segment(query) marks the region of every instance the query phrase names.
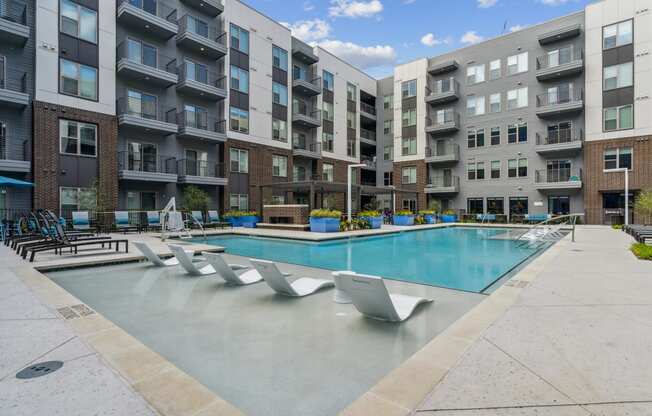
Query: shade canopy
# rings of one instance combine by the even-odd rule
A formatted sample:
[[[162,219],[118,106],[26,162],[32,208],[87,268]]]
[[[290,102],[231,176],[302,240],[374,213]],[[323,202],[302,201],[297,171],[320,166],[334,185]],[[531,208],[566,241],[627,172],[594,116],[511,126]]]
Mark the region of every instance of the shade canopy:
[[[1,176],[0,177],[0,187],[4,186],[9,187],[21,188],[25,188],[34,187],[33,183],[15,179],[7,177]]]

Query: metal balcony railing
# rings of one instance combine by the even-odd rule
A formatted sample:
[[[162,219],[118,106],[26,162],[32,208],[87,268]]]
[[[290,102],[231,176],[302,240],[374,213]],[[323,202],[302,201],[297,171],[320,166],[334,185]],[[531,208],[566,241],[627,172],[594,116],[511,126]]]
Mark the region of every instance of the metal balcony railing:
[[[459,125],[460,118],[459,114],[453,109],[448,109],[444,110],[441,110],[433,114],[434,117],[426,117],[426,127],[436,127],[441,126],[452,123],[455,123]]]
[[[117,0],[116,6],[119,8],[121,4],[125,3],[142,10],[150,14],[161,18],[172,23],[177,24],[177,9],[159,0]]]
[[[27,72],[23,71],[16,70],[12,68],[7,68],[7,62],[4,58],[0,57],[0,89],[4,89],[16,92],[27,93]]]
[[[5,132],[4,136],[0,135],[0,160],[29,161],[30,149],[29,142],[23,139],[15,138]]]
[[[118,170],[122,170],[140,172],[170,174],[177,174],[176,166],[177,167],[176,158],[171,156],[162,156],[155,154],[149,154],[144,152],[124,151],[120,151],[118,154]]]
[[[459,91],[459,83],[452,76],[451,78],[441,79],[434,82],[431,87],[426,87],[426,96],[433,94],[456,93]]]
[[[376,132],[369,130],[364,129],[360,129],[360,134],[361,138],[372,141],[376,141]]]
[[[314,153],[321,153],[321,143],[309,141],[310,140],[306,140],[294,139],[292,145],[294,150],[302,150]]]
[[[537,107],[544,107],[554,105],[564,104],[583,101],[583,89],[572,84],[566,84],[560,86],[556,89],[543,94],[537,95]]]
[[[182,33],[186,31],[190,32],[215,42],[226,47],[227,36],[226,32],[219,26],[209,24],[188,14],[186,14],[178,20],[179,29],[179,33]]]
[[[209,161],[190,159],[182,159],[178,161],[178,174],[181,176],[195,176],[213,178],[225,178],[225,165],[222,163],[217,163]]]
[[[583,141],[584,138],[582,129],[577,129],[569,128],[567,129],[561,129],[554,131],[549,131],[538,133],[536,133],[536,145],[538,146],[553,145],[569,143],[580,141]]]
[[[455,187],[455,188],[459,187],[460,179],[458,176],[453,176],[436,175],[432,176],[429,176],[427,183],[428,187],[439,188],[446,188]]]
[[[556,169],[537,170],[535,173],[535,183],[560,183],[574,181],[582,181],[582,169],[564,168],[560,168]]]
[[[313,119],[321,124],[321,110],[315,109],[313,107],[302,101],[293,101],[293,114],[300,115]]]
[[[537,57],[536,62],[537,66],[537,70],[543,70],[553,68],[574,62],[581,61],[583,60],[583,49],[570,45],[551,52],[557,52],[555,53],[550,53]]]
[[[459,145],[451,142],[446,142],[445,144],[441,145],[434,144],[434,145],[426,147],[426,157],[443,157],[459,155]]]
[[[377,163],[374,157],[364,155],[360,157],[360,161],[365,164],[370,168],[375,169],[377,165]]]
[[[151,48],[146,46],[144,47],[140,42],[132,40],[125,40],[118,45],[117,50],[117,60],[126,59],[132,62],[174,74],[177,74],[177,69],[176,58],[172,58],[159,53],[158,49]]]
[[[360,102],[360,110],[368,114],[375,115],[377,114],[375,106],[362,102]]]
[[[226,133],[226,120],[222,119],[217,119],[204,112],[188,111],[183,111],[178,113],[177,113],[175,122],[179,125],[180,128],[193,128],[224,134]]]
[[[26,26],[27,26],[27,3],[23,0],[0,0],[0,19],[6,20]]]
[[[293,76],[293,80],[297,80],[306,82],[307,83],[311,84],[316,88],[320,90],[322,89],[322,78],[318,76],[319,77],[314,77],[310,74],[305,74],[305,73],[301,75],[294,71]]]
[[[174,108],[165,107],[157,101],[133,97],[122,97],[117,100],[117,111],[118,115],[126,115],[138,117],[145,119],[171,123],[175,123],[174,116],[176,109]]]
[[[194,81],[221,89],[226,89],[226,76],[208,70],[205,66],[193,63],[185,62],[178,67],[179,82],[181,82],[189,80]]]

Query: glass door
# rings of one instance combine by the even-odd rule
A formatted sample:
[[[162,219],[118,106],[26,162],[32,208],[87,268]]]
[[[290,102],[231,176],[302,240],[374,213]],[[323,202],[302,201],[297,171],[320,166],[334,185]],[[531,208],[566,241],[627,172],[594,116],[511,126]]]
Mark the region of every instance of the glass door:
[[[157,147],[152,144],[141,144],[142,162],[143,167],[143,171],[148,172],[157,172]]]
[[[140,143],[128,143],[128,170],[133,171],[142,171],[142,151]]]
[[[194,150],[185,149],[186,169],[186,175],[194,176],[198,176],[198,152]]]
[[[548,203],[548,213],[555,215],[566,215],[570,214],[570,198],[567,196],[550,196]]]
[[[140,201],[141,206],[139,208],[143,211],[151,211],[156,210],[156,192],[141,192],[140,195],[141,196]]]

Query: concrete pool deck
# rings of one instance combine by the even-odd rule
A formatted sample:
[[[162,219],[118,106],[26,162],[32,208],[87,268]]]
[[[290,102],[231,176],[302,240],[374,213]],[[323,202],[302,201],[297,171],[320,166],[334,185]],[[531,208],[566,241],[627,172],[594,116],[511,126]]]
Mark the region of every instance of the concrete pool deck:
[[[652,414],[652,368],[648,363],[652,348],[652,262],[638,261],[628,250],[632,237],[605,227],[580,226],[573,245],[567,237],[524,268],[514,277],[349,406],[343,413],[350,415],[407,415],[415,412],[436,415],[633,415]],[[14,415],[31,414],[118,414],[235,414],[239,413],[172,365],[143,350],[152,361],[138,363],[142,373],[127,377],[119,368],[121,363],[106,358],[118,354],[109,347],[121,342],[131,351],[140,351],[137,340],[124,338],[119,328],[97,314],[65,321],[56,308],[80,302],[33,269],[49,262],[24,263],[0,247],[0,294],[0,352],[0,414]],[[26,364],[46,358],[63,359],[67,364],[57,374],[29,381],[17,381],[12,375]],[[160,382],[135,387],[134,379],[146,377],[147,371],[161,378]],[[169,399],[177,390],[194,393],[178,402]],[[83,258],[86,264],[107,259],[107,255]],[[90,327],[97,336],[88,336]]]

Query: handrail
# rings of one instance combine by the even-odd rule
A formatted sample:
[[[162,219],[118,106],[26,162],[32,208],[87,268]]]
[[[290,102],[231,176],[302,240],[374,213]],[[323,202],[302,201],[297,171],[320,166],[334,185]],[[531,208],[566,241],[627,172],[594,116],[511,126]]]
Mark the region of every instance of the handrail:
[[[522,237],[528,234],[537,229],[544,227],[552,222],[567,218],[569,219],[572,226],[572,242],[575,242],[575,228],[578,217],[582,217],[586,214],[582,213],[576,213],[574,214],[567,214],[548,218],[545,220],[535,224],[529,228],[527,232],[518,237],[515,242],[522,241]],[[560,227],[564,225],[569,223],[569,221],[565,221],[565,222],[559,225]],[[542,237],[544,237],[549,233],[545,233]],[[540,240],[540,237],[535,239]]]
[[[187,221],[186,219],[187,222],[191,222],[199,227],[202,233],[204,241],[205,243],[207,240],[207,236],[205,232],[205,230],[201,222],[198,221],[191,213],[183,212],[186,216],[186,217],[190,217],[191,221]]]

